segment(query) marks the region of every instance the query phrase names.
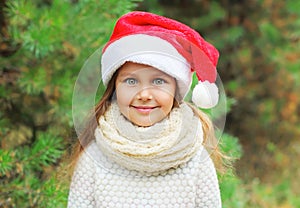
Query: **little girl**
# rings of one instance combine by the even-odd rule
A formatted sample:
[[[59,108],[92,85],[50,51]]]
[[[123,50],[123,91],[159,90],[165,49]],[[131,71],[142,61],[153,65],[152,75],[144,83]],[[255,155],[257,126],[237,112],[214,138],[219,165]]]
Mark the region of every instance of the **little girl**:
[[[68,208],[101,207],[109,208],[130,207],[185,207],[221,207],[220,192],[215,167],[213,161],[220,162],[221,158],[211,121],[207,116],[191,104],[186,103],[184,99],[190,88],[194,71],[198,79],[198,83],[193,90],[192,99],[194,104],[202,108],[213,108],[218,102],[218,90],[215,84],[216,78],[216,68],[219,52],[191,28],[177,21],[146,12],[131,12],[121,17],[117,22],[111,37],[102,52],[101,62],[102,80],[107,89],[95,109],[96,122],[93,117],[85,130],[81,135],[74,153],[75,167],[69,193]]]

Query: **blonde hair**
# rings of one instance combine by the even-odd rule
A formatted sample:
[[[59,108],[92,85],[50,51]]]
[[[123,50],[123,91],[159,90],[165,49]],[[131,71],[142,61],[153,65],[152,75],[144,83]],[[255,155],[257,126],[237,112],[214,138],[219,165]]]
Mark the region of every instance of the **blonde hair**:
[[[84,150],[90,143],[94,138],[94,133],[96,126],[97,128],[99,118],[103,115],[111,103],[115,89],[115,82],[118,74],[118,70],[113,76],[109,82],[107,88],[98,104],[95,107],[94,112],[92,112],[89,120],[85,129],[78,139],[74,146],[73,146],[68,169],[69,169],[71,174],[73,172],[76,165],[78,159]],[[216,167],[219,172],[224,172],[224,160],[225,156],[221,153],[215,134],[214,128],[211,119],[203,112],[197,108],[192,105],[188,103],[188,105],[192,108],[194,112],[199,118],[203,126],[204,138],[203,144],[204,146],[210,154],[213,161]],[[178,106],[178,102],[174,99],[174,107]]]
[[[220,148],[218,139],[216,137],[214,126],[209,116],[205,113],[191,104],[187,103],[193,110],[195,115],[197,115],[201,121],[204,135],[203,141],[203,145],[208,152],[210,154],[213,161],[217,170],[221,173],[225,173],[227,167],[231,166],[230,165],[230,161],[231,159],[222,152]]]

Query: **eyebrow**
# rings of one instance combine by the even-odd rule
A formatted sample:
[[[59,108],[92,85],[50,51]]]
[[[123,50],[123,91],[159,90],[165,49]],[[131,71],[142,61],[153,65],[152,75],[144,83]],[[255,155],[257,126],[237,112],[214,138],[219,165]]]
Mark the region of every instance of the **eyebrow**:
[[[158,72],[154,74],[153,75],[153,76],[157,76],[161,78],[171,79],[175,79],[175,78],[171,76],[166,74],[163,72]]]
[[[176,81],[176,78],[165,73],[161,71],[156,71],[158,72],[155,72],[149,75],[152,77],[156,77],[168,79],[175,79]],[[127,76],[131,77],[129,76],[133,77],[136,77],[136,73],[134,72],[128,72],[124,71],[118,74],[119,79],[120,78],[129,77]]]
[[[119,73],[118,76],[119,77],[133,76],[135,76],[135,73],[129,72],[121,72],[123,73]]]

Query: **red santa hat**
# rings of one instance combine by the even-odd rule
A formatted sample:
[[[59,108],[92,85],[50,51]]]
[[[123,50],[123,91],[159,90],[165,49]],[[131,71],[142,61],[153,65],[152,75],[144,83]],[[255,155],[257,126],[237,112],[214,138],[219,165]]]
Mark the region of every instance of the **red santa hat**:
[[[219,55],[217,49],[209,43],[204,40],[196,31],[186,25],[174,20],[161,16],[152,13],[135,11],[124,15],[117,22],[109,41],[104,47],[101,60],[102,74],[102,79],[105,85],[108,83],[112,76],[125,62],[129,61],[152,66],[168,74],[176,79],[178,87],[178,99],[183,100],[190,88],[192,81],[192,74],[195,72],[198,79],[198,83],[193,90],[192,100],[199,108],[213,108],[218,102],[218,89],[215,83],[217,74],[216,67]]]

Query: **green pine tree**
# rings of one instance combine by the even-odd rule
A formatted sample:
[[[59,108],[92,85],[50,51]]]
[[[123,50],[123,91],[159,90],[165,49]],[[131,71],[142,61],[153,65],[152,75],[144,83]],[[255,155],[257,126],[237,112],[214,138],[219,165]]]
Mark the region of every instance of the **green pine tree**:
[[[68,191],[68,184],[57,180],[57,175],[60,170],[61,159],[68,150],[70,145],[76,140],[76,135],[71,133],[73,128],[72,115],[72,95],[76,78],[85,60],[90,55],[107,40],[117,18],[123,14],[132,10],[138,1],[98,0],[73,1],[61,0],[38,0],[34,1],[16,0],[14,1],[1,1],[1,15],[0,66],[0,172],[0,207],[66,207],[66,203]]]

